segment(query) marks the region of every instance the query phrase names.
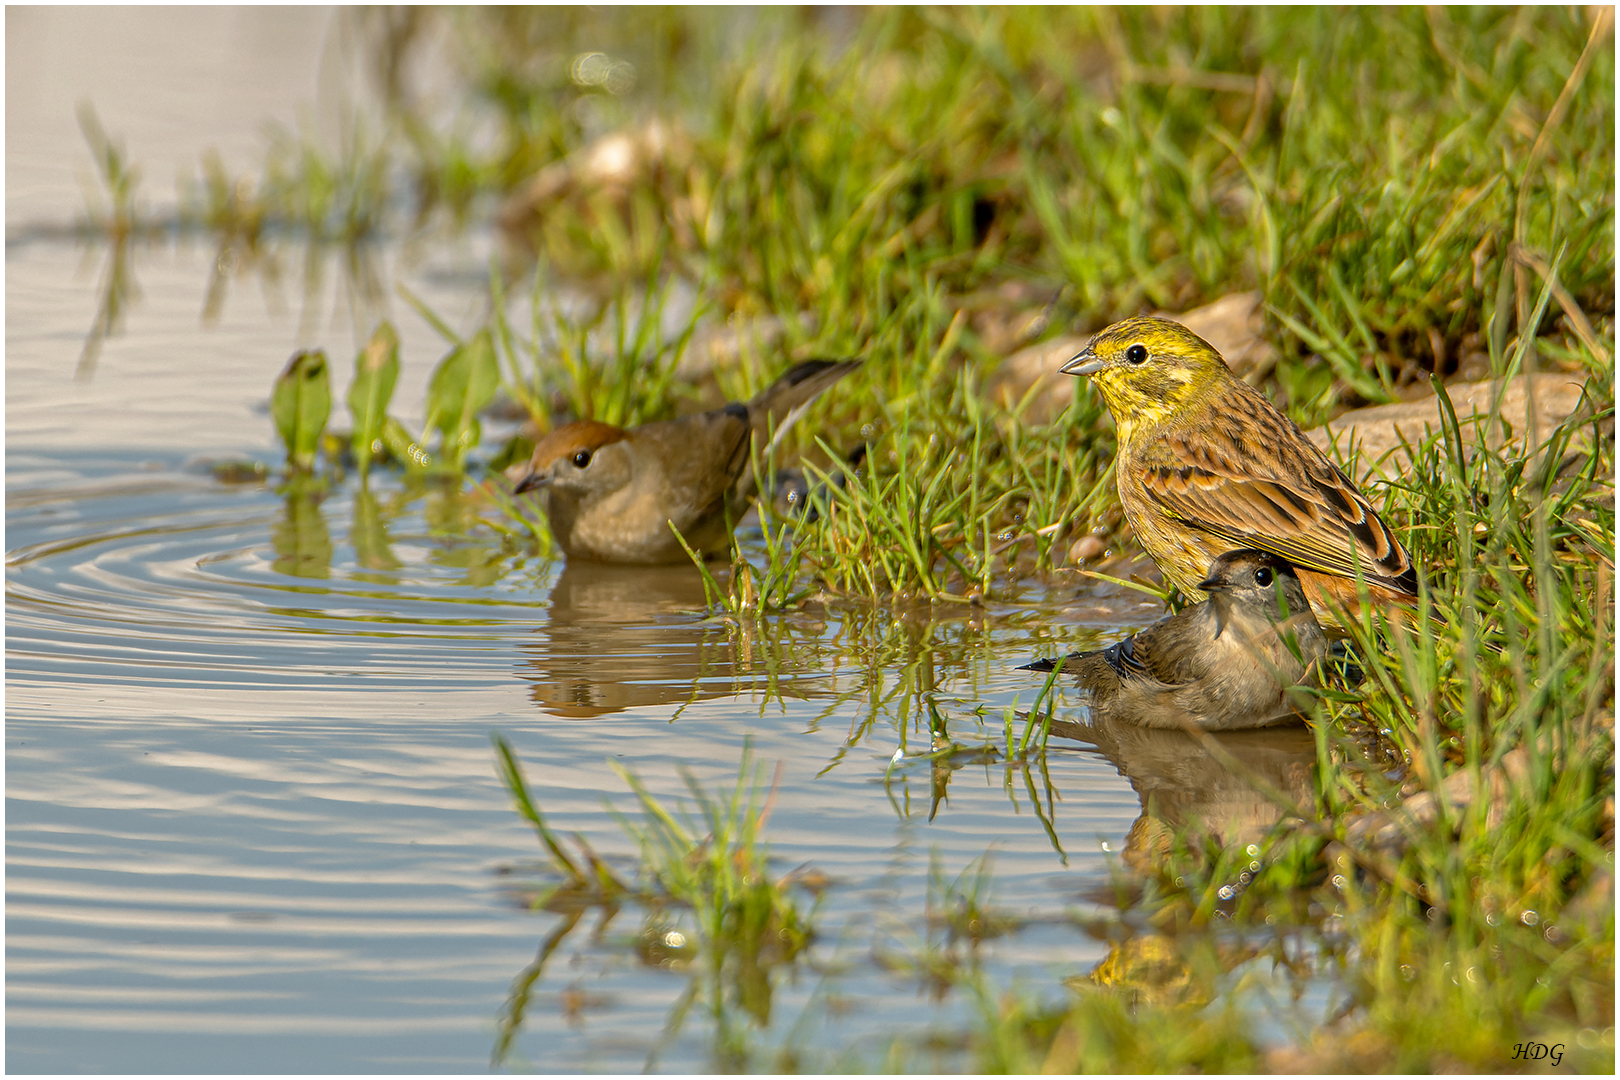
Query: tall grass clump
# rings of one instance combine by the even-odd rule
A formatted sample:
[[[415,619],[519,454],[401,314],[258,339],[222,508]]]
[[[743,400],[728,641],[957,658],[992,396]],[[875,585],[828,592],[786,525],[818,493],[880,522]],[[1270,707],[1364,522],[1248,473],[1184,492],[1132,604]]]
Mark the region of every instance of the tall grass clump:
[[[837,462],[828,470],[825,506],[806,527],[805,557],[827,589],[880,601],[888,597],[967,602],[1011,595],[1031,572],[1061,564],[1066,547],[1058,545],[1093,521],[1090,498],[1106,468],[1085,433],[1101,411],[1095,402],[1078,403],[1066,423],[1032,426],[989,405],[980,395],[967,368],[937,394],[914,393],[886,404],[860,469]]]
[[[1613,772],[1614,766],[1613,471],[1612,371],[1587,382],[1587,408],[1517,455],[1484,449],[1465,457],[1461,430],[1449,410],[1441,441],[1403,485],[1413,520],[1445,524],[1411,534],[1412,552],[1436,584],[1445,624],[1425,624],[1415,636],[1357,627],[1357,651],[1372,658],[1364,700],[1333,715],[1348,730],[1375,730],[1399,762],[1409,809],[1411,787],[1430,794],[1428,801],[1394,818],[1402,842],[1385,844],[1386,869],[1377,874],[1335,872],[1347,933],[1365,944],[1345,972],[1368,1025],[1384,1037],[1391,1069],[1433,1068],[1448,1060],[1483,1069],[1511,1062],[1511,1045],[1532,1039],[1576,1045],[1579,1030],[1605,1028],[1613,1010]],[[1342,816],[1354,808],[1377,809],[1391,796],[1376,770],[1337,767],[1323,777],[1325,809]],[[1447,1018],[1434,1028],[1413,1022],[1416,1016]]]

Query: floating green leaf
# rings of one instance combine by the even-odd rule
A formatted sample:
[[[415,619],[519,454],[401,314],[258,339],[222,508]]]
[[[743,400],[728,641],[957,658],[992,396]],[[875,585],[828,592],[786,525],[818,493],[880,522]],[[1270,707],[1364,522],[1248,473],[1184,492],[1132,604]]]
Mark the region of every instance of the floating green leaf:
[[[481,433],[476,415],[494,399],[499,382],[499,369],[491,335],[485,329],[468,341],[456,347],[439,365],[431,377],[428,391],[426,432],[437,429],[441,432],[440,454],[451,467],[460,470],[467,449],[477,446]]]
[[[270,411],[294,469],[312,470],[320,439],[331,411],[331,390],[327,358],[322,351],[297,352],[274,384]]]
[[[356,356],[354,377],[347,394],[347,402],[353,421],[352,446],[356,465],[363,476],[367,473],[373,456],[383,449],[383,430],[387,421],[386,410],[397,381],[399,372],[399,342],[396,332],[387,321],[379,324],[370,339]]]

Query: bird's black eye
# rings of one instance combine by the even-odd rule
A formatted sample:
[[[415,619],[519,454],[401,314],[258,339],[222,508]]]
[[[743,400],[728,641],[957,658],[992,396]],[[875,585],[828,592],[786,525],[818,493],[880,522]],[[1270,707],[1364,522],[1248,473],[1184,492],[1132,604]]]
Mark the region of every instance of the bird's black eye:
[[[574,455],[572,459],[572,464],[577,468],[583,469],[590,464],[592,457],[590,451],[581,450]]]
[[[1126,350],[1125,355],[1128,362],[1134,365],[1140,365],[1146,362],[1149,356],[1148,350],[1143,344],[1134,344]]]
[[[1257,585],[1263,588],[1271,585],[1273,580],[1273,573],[1271,569],[1267,567],[1260,567],[1254,573],[1254,580]]]

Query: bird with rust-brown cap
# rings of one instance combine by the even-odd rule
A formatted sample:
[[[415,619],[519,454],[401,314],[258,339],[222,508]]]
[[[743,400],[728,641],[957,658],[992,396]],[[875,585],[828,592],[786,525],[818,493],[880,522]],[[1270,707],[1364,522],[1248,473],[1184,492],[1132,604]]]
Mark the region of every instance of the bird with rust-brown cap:
[[[537,491],[555,539],[568,556],[612,563],[656,564],[685,562],[689,557],[673,530],[695,551],[706,556],[722,555],[729,548],[732,530],[754,499],[753,446],[765,453],[768,439],[785,430],[815,398],[859,365],[860,361],[814,361],[798,364],[748,403],[733,402],[710,412],[624,429],[589,419],[560,426],[540,439],[527,466],[511,471],[519,493]]]
[[[1141,316],[1113,324],[1097,334],[1061,371],[1091,377],[1114,419],[1118,431],[1117,486],[1126,516],[1140,543],[1168,579],[1192,599],[1205,597],[1198,585],[1214,557],[1235,549],[1258,549],[1285,558],[1295,568],[1317,618],[1333,637],[1345,634],[1337,610],[1358,611],[1356,576],[1359,570],[1374,603],[1403,618],[1417,598],[1417,578],[1410,555],[1351,480],[1263,395],[1236,377],[1213,347],[1178,322]]]

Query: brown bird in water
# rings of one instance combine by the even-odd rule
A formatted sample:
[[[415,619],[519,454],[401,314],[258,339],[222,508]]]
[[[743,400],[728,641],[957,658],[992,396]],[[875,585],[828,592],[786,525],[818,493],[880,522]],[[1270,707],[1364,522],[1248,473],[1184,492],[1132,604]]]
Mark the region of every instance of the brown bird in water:
[[[769,438],[785,430],[818,395],[861,364],[859,360],[833,361],[815,360],[797,364],[748,403],[733,402],[710,412],[623,429],[588,419],[561,425],[539,441],[525,471],[517,479],[516,492],[538,491],[554,537],[568,556],[612,563],[656,564],[685,562],[689,558],[671,528],[672,524],[694,551],[710,557],[728,551],[734,526],[749,507],[756,492],[750,445],[756,437],[763,457]]]
[[[1114,419],[1118,433],[1117,484],[1126,517],[1141,544],[1168,578],[1193,600],[1203,597],[1197,584],[1210,560],[1223,552],[1246,547],[1267,551],[1287,559],[1295,568],[1316,615],[1331,635],[1344,635],[1333,608],[1358,611],[1356,576],[1358,566],[1373,601],[1405,619],[1417,596],[1416,574],[1408,552],[1348,477],[1261,393],[1237,378],[1212,346],[1180,324],[1157,318],[1131,318],[1107,327],[1060,370],[1067,374],[1091,376]]]
[[[1048,671],[1059,665],[1090,693],[1094,719],[1158,728],[1183,728],[1189,724],[1214,732],[1263,727],[1295,719],[1297,711],[1288,687],[1316,684],[1320,662],[1328,655],[1329,643],[1308,604],[1299,577],[1287,561],[1260,550],[1239,550],[1217,557],[1198,587],[1209,596],[1206,602],[1184,609],[1109,647],[1027,665],[1027,670]]]

